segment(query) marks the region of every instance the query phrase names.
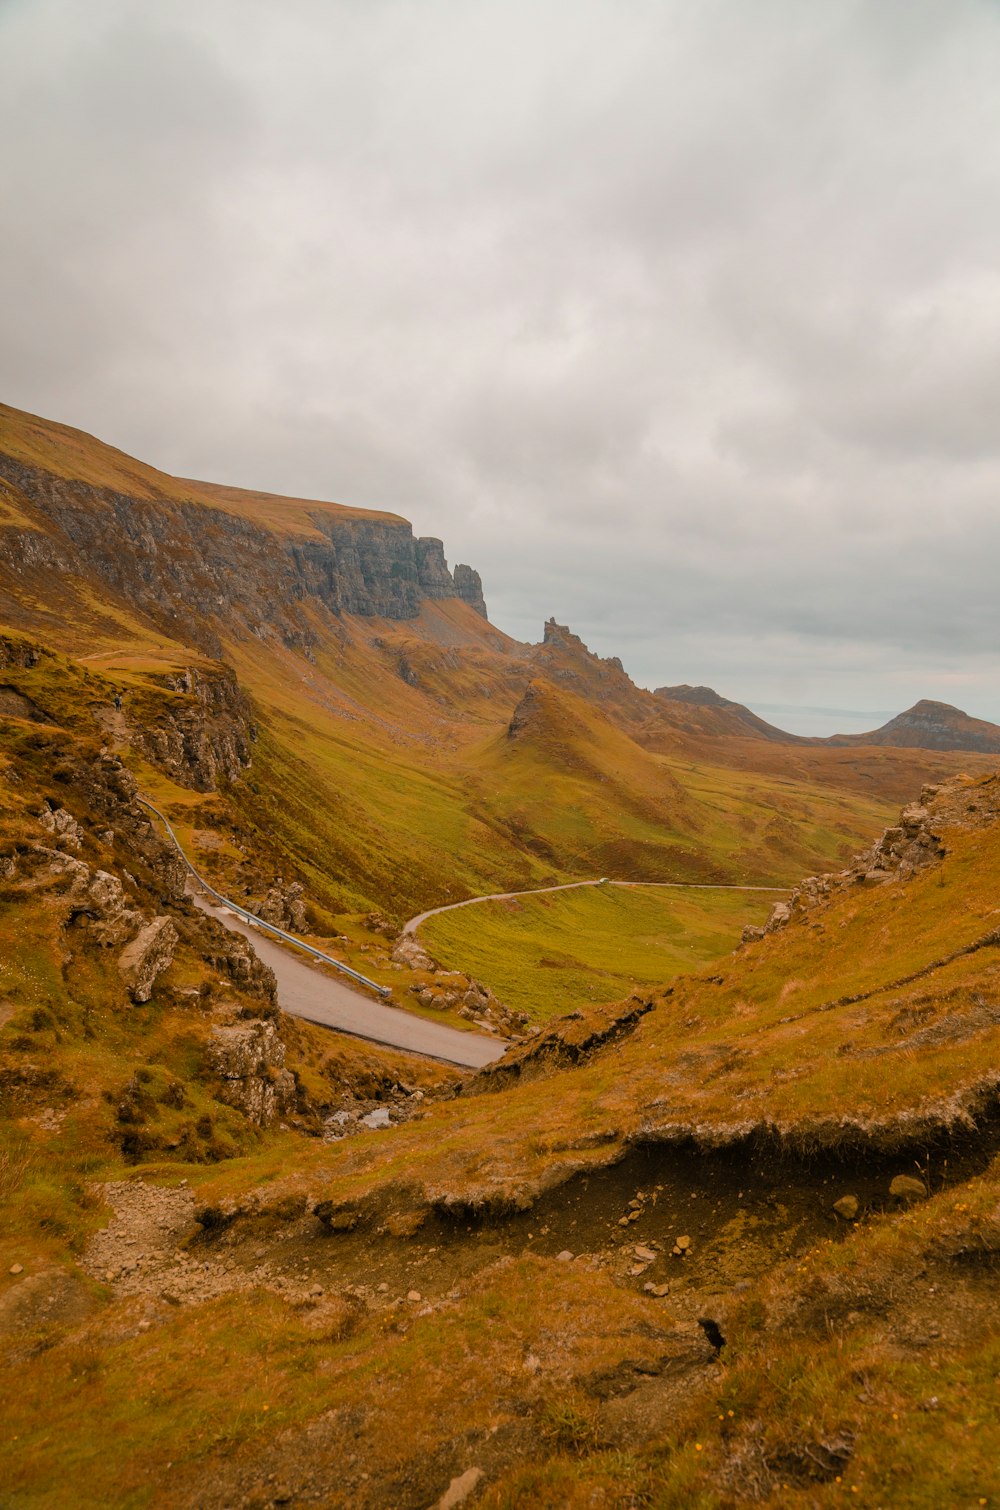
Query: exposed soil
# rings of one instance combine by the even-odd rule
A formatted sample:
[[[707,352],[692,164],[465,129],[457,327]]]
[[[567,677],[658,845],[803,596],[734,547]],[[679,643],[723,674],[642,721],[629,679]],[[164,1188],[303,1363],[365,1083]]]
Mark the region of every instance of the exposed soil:
[[[415,1290],[425,1305],[445,1298],[473,1274],[505,1257],[529,1252],[604,1269],[620,1283],[648,1294],[654,1306],[668,1294],[671,1314],[679,1319],[701,1316],[709,1302],[744,1293],[764,1273],[825,1241],[839,1242],[852,1228],[906,1205],[888,1192],[894,1176],[904,1173],[922,1180],[930,1193],[958,1185],[984,1169],[1000,1147],[999,1118],[974,1134],[966,1132],[905,1153],[852,1152],[839,1159],[781,1155],[754,1142],[708,1154],[691,1147],[647,1146],[635,1149],[616,1164],[576,1176],[540,1199],[531,1210],[500,1219],[428,1212],[400,1191],[385,1203],[377,1221],[332,1233],[314,1214],[294,1208],[207,1229],[196,1222],[196,1204],[189,1191],[123,1180],[102,1189],[116,1216],[88,1247],[85,1264],[91,1273],[125,1294],[157,1294],[176,1304],[197,1302],[228,1291],[265,1287],[300,1305],[318,1305],[326,1295],[347,1289],[375,1309],[400,1304]],[[858,1201],[857,1219],[848,1222],[834,1211],[834,1203],[848,1194]]]

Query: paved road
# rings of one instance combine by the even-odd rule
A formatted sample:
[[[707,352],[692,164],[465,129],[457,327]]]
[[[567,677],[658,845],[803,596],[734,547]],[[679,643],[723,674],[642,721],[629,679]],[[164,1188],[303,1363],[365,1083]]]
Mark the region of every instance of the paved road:
[[[310,1021],[385,1045],[445,1061],[466,1068],[478,1068],[501,1057],[507,1043],[480,1034],[468,1033],[414,1016],[401,1009],[385,1006],[291,954],[261,931],[243,922],[231,910],[215,903],[193,888],[188,892],[195,905],[230,929],[250,939],[259,958],[273,969],[278,983],[278,1000],[283,1011]]]
[[[405,922],[402,931],[403,935],[412,935],[421,924],[430,917],[452,910],[494,900],[509,900],[522,897],[581,888],[607,885],[627,888],[654,887],[677,889],[732,890],[738,891],[787,893],[793,888],[725,883],[691,883],[631,881],[593,879],[521,891],[484,895],[430,909]]]

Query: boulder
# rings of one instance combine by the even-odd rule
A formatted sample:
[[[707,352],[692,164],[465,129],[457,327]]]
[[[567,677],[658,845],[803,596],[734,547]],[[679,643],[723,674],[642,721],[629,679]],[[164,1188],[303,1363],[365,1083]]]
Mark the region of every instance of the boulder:
[[[54,840],[56,844],[75,850],[80,849],[83,839],[83,832],[80,826],[70,813],[63,808],[51,809],[45,808],[39,815],[39,824]]]
[[[257,1020],[249,1024],[238,1024],[216,1028],[210,1054],[214,1069],[225,1084],[221,1100],[242,1110],[257,1126],[269,1126],[278,1115],[295,1104],[295,1077],[284,1068],[285,1048],[274,1022]]]
[[[103,945],[122,945],[136,936],[144,921],[141,913],[130,907],[121,880],[109,872],[97,870],[88,885],[79,910],[89,917],[91,929],[97,941]]]
[[[256,908],[257,915],[266,922],[288,931],[300,933],[306,930],[306,911],[303,899],[304,889],[301,883],[295,882],[285,886],[278,879],[266,894],[263,900]]]
[[[908,1201],[912,1201],[926,1198],[928,1191],[924,1181],[908,1175],[897,1175],[890,1183],[889,1192],[891,1196]]]
[[[847,1194],[835,1201],[832,1209],[839,1216],[846,1220],[854,1220],[857,1216],[859,1208],[858,1198],[851,1194]]]
[[[773,907],[765,926],[765,933],[771,933],[787,925],[791,917],[792,911],[790,904],[786,902],[776,902]]]
[[[143,1003],[150,999],[155,980],[172,962],[178,939],[177,931],[172,920],[165,915],[153,918],[123,950],[118,960],[118,968],[134,1002]]]

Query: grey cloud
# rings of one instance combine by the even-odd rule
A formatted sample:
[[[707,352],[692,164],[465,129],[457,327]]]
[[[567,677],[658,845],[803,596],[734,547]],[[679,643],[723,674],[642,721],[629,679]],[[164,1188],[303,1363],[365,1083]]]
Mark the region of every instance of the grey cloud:
[[[0,11],[0,190],[7,213],[0,268],[9,297],[0,311],[0,366],[7,400],[84,427],[173,471],[399,510],[482,570],[493,615],[513,633],[536,635],[551,611],[648,682],[715,680],[728,695],[878,709],[938,694],[1000,719],[992,564],[997,558],[1000,194],[1000,11],[986,0],[759,0],[547,0],[374,0],[210,0],[198,6],[152,7],[137,0],[10,0]]]

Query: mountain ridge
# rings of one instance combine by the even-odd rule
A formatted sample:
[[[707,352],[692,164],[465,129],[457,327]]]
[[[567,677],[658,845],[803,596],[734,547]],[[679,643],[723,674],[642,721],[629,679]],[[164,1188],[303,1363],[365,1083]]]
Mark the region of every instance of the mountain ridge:
[[[713,734],[736,732],[778,743],[834,748],[872,746],[1000,754],[1000,726],[972,716],[952,705],[928,699],[922,699],[875,730],[860,733],[825,736],[794,735],[766,722],[744,705],[724,697],[710,687],[683,684],[656,688],[653,695],[665,702],[689,705],[708,712],[708,717],[700,721],[699,732]]]

